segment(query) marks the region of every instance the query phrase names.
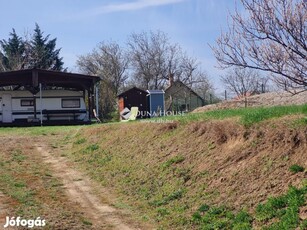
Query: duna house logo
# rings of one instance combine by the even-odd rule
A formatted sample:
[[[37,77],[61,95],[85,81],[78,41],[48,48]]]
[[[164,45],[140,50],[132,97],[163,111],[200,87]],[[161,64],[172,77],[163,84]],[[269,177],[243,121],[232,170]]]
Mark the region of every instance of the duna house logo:
[[[124,120],[134,120],[138,117],[151,117],[149,118],[168,116],[184,116],[186,112],[182,111],[163,111],[163,110],[147,112],[149,111],[140,111],[139,112],[138,107],[131,107],[131,109],[128,109],[126,106],[120,113],[121,119]]]

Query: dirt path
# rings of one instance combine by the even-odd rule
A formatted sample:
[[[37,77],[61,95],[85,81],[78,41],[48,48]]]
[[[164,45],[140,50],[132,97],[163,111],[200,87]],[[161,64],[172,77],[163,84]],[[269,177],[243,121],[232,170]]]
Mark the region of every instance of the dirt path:
[[[136,224],[128,220],[127,214],[120,210],[118,210],[108,204],[109,199],[107,192],[100,188],[99,189],[99,195],[97,195],[97,185],[89,179],[89,177],[72,168],[69,163],[65,158],[66,157],[57,156],[50,151],[48,147],[40,143],[36,145],[37,151],[41,154],[45,162],[49,164],[54,171],[54,175],[62,180],[65,189],[70,201],[77,203],[84,215],[92,221],[93,227],[100,229],[117,229],[121,230],[140,229]]]

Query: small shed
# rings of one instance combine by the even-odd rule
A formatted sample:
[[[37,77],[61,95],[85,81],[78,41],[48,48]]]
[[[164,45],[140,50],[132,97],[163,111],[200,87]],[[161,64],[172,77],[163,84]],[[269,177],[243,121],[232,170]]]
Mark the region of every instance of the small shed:
[[[185,112],[191,111],[199,107],[204,106],[204,99],[201,97],[194,91],[189,87],[180,81],[179,80],[174,82],[173,83],[172,81],[170,86],[165,90],[165,98],[166,110],[169,111],[187,111]]]
[[[139,114],[136,118],[147,118],[148,116],[149,111],[148,109],[147,92],[143,90],[136,87],[134,87],[118,95],[118,100],[119,112],[123,111],[126,108],[131,109],[131,107],[138,107]]]
[[[164,114],[164,91],[162,90],[147,90],[148,102],[149,106],[149,110],[151,117],[153,117],[160,116]]]

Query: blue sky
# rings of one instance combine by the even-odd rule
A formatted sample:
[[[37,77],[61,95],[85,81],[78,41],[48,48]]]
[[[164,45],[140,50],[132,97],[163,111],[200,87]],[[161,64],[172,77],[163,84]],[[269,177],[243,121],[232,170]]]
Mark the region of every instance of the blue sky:
[[[197,58],[201,63],[203,69],[207,71],[216,88],[222,91],[218,78],[224,72],[215,68],[216,62],[208,43],[213,45],[215,40],[219,35],[222,29],[227,27],[227,17],[229,12],[233,12],[235,3],[235,0],[55,0],[51,1],[31,0],[1,0],[0,29],[0,39],[6,39],[14,27],[17,33],[22,36],[27,33],[32,33],[36,22],[45,33],[45,35],[50,34],[51,38],[57,37],[57,47],[62,48],[61,55],[64,59],[64,62],[69,71],[76,72],[77,70],[75,63],[78,56],[89,53],[99,42],[106,41],[116,41],[124,47],[128,37],[132,32],[136,32],[161,30],[169,35],[171,42],[178,43],[189,55]]]

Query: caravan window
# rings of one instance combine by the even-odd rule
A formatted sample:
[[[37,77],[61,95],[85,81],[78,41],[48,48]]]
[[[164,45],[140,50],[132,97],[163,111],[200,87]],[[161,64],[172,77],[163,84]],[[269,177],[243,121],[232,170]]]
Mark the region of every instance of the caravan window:
[[[34,100],[32,99],[21,99],[21,106],[26,106],[24,107],[30,106],[34,106]]]
[[[62,108],[80,108],[80,99],[62,99]]]

